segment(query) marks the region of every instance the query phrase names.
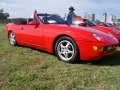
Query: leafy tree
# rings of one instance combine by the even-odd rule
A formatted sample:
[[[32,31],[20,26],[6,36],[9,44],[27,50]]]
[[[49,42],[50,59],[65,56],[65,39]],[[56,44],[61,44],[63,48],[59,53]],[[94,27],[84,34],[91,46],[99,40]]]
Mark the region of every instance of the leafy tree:
[[[0,21],[4,22],[7,21],[8,17],[9,17],[9,13],[4,12],[4,9],[0,9]]]
[[[78,16],[73,12],[72,14],[73,18],[80,17],[82,16]]]

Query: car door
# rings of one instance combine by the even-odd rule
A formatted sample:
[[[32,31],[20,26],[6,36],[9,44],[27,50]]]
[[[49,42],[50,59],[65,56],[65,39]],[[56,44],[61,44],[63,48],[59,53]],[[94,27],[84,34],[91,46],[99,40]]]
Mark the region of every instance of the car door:
[[[39,26],[33,25],[22,25],[20,31],[20,36],[21,42],[25,45],[37,48],[42,48],[42,27],[40,24]]]

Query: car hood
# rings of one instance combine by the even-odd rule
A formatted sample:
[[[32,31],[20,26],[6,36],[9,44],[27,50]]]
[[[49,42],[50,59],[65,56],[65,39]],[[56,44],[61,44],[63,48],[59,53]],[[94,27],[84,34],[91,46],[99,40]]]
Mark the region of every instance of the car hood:
[[[106,27],[93,26],[88,27],[91,28],[102,31],[103,32],[107,33],[111,32],[111,29]]]

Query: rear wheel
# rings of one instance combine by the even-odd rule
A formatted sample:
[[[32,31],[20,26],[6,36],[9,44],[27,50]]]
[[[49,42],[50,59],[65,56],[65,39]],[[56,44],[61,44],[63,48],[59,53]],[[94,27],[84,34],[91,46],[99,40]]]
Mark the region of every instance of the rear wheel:
[[[63,61],[71,63],[74,63],[80,58],[78,57],[79,53],[78,48],[75,42],[72,38],[65,36],[63,37],[61,37],[61,38],[57,40],[55,47],[55,53],[58,58]]]
[[[9,34],[9,41],[10,45],[15,46],[17,45],[16,38],[14,32],[11,31]]]

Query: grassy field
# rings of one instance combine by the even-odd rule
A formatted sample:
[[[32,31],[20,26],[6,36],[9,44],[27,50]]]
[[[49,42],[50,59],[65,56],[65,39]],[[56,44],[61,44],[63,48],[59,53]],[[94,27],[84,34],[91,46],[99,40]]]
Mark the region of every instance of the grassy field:
[[[119,90],[120,88],[120,48],[117,49],[117,52],[110,56],[103,59],[103,60],[95,62],[81,62],[77,64],[70,64],[59,61],[56,57],[47,53],[32,49],[31,48],[23,47],[15,46],[17,47],[10,46],[7,39],[5,35],[5,25],[0,25],[0,90]]]

